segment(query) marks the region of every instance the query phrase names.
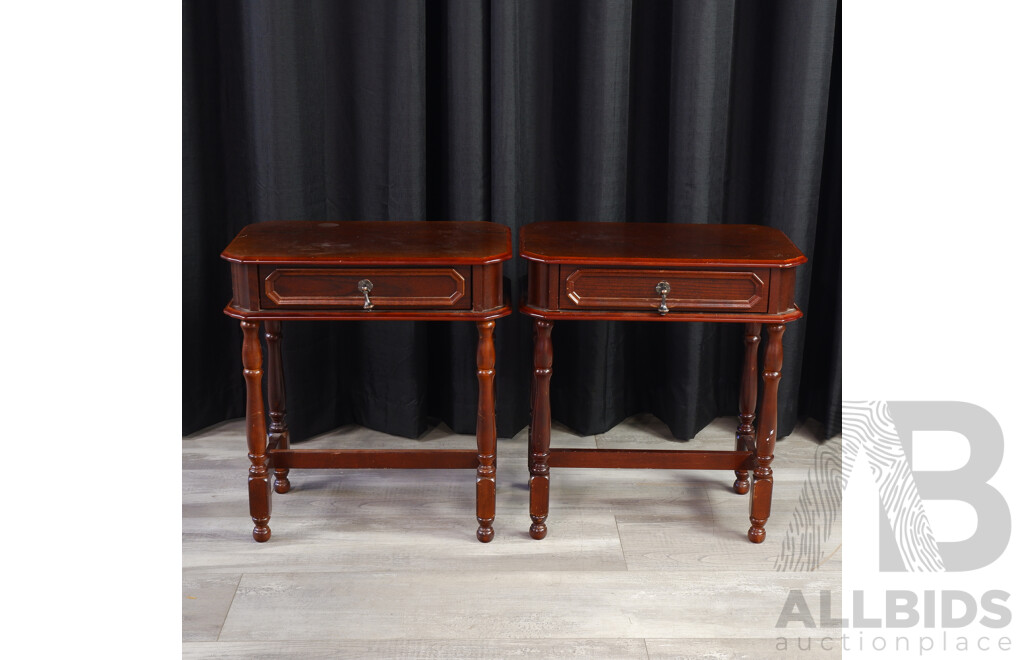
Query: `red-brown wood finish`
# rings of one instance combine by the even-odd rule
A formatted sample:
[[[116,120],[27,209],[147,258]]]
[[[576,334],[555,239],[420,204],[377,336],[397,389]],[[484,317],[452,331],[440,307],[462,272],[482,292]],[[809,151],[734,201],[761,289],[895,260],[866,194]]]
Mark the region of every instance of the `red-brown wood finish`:
[[[781,337],[785,324],[803,316],[795,302],[795,268],[807,259],[783,233],[773,228],[751,225],[690,225],[655,223],[544,222],[527,225],[520,233],[520,255],[529,261],[527,294],[520,311],[535,318],[534,371],[529,449],[531,537],[542,540],[548,531],[550,468],[586,467],[597,468],[718,469],[735,471],[734,491],[751,494],[749,540],[763,542],[770,506],[778,388],[782,357]],[[666,451],[616,449],[582,450],[550,448],[549,383],[553,358],[550,337],[554,320],[615,320],[672,322],[723,322],[744,324],[745,348],[741,375],[740,414],[734,451]],[[760,420],[755,429],[758,348],[762,324],[768,325],[768,339],[762,375],[765,383],[760,405]]]
[[[472,289],[472,302],[471,309],[475,312],[484,312],[502,307],[503,280],[501,263],[475,265],[471,267]]]
[[[347,268],[331,267],[303,268],[279,266],[260,266],[259,272],[264,285],[261,295],[261,305],[266,308],[290,308],[319,309],[346,308],[363,309],[365,297],[358,287],[361,281],[370,280],[374,288],[368,292],[375,309],[409,309],[431,308],[469,309],[470,299],[466,284],[470,279],[470,267],[441,267],[421,268],[399,267],[380,268],[368,267]]]
[[[754,471],[750,512],[751,527],[748,531],[748,537],[751,542],[760,543],[766,538],[765,525],[770,513],[773,480],[771,464],[773,460],[776,440],[777,408],[777,395],[783,359],[782,338],[785,328],[784,324],[767,325],[767,340],[762,377],[764,382],[761,400],[761,416],[757,423],[756,438],[756,456],[757,466]]]
[[[478,449],[477,486],[477,517],[479,525],[477,532],[478,540],[485,543],[491,541],[494,535],[493,524],[495,513],[496,471],[496,433],[494,380],[495,376],[495,352],[493,338],[495,321],[482,321],[477,323],[478,332],[477,371],[479,385],[477,426],[476,430]]]
[[[243,363],[247,392],[246,422],[250,462],[249,493],[254,538],[262,543],[270,538],[270,469],[275,473],[274,491],[288,493],[290,469],[476,469],[478,540],[491,541],[495,514],[496,434],[494,395],[494,320],[510,314],[503,287],[502,262],[512,257],[509,228],[485,222],[262,222],[245,228],[221,255],[231,263],[232,300],[224,310],[227,315],[241,320],[243,335]],[[283,321],[331,320],[419,320],[476,322],[479,332],[477,369],[480,386],[476,450],[311,450],[291,449],[286,420],[286,402],[281,350]],[[259,338],[259,324],[264,321],[267,344],[267,398],[270,426],[266,425],[262,390],[262,353]]]
[[[794,267],[807,260],[783,233],[773,228],[751,225],[697,225],[658,223],[541,222],[525,226],[520,233],[520,255],[531,261],[524,313],[540,318],[572,320],[622,320],[744,322],[789,322],[803,316],[794,303]],[[663,281],[670,286],[663,298],[654,288]],[[662,309],[663,299],[668,313],[650,313]]]
[[[231,263],[233,298],[224,311],[233,318],[253,320],[455,320],[478,321],[498,319],[510,313],[503,294],[502,263],[512,257],[510,228],[486,222],[413,221],[329,222],[282,221],[259,223],[245,227],[220,255]],[[358,288],[364,278],[374,284],[369,292],[372,308],[364,309],[365,296]]]
[[[271,457],[275,467],[311,469],[321,468],[342,469],[476,469],[479,463],[477,450],[442,449],[430,450],[412,449],[404,450],[350,449],[271,449],[267,452]]]
[[[752,225],[586,222],[539,222],[525,226],[520,232],[520,257],[545,263],[590,264],[625,266],[666,266],[676,268],[703,266],[774,266],[787,268],[806,262],[806,258],[784,233],[771,227]]]
[[[761,324],[748,322],[745,326],[744,341],[744,357],[741,375],[740,398],[739,405],[740,409],[739,424],[736,435],[736,447],[737,451],[748,450],[755,445],[754,427],[755,411],[757,392],[757,360],[761,329]],[[749,475],[746,470],[737,470],[734,485],[735,492],[742,495],[748,493],[750,488]]]
[[[704,451],[605,449],[581,449],[555,448],[549,450],[548,467],[609,468],[650,469],[720,469],[753,468],[757,465],[753,451]]]
[[[274,221],[253,224],[244,228],[221,254],[222,258],[237,263],[325,265],[330,264],[377,266],[390,264],[407,265],[478,265],[502,262],[512,258],[509,228],[494,223],[471,221],[355,221],[329,222],[301,221]]]
[[[282,333],[280,321],[267,321],[264,325],[264,334],[267,345],[267,374],[268,378],[267,393],[270,423],[268,428],[270,445],[285,450],[289,449],[290,444],[286,420],[286,397],[281,350]],[[288,479],[289,469],[275,466],[274,490],[281,495],[290,491],[290,483]]]
[[[620,267],[610,268],[561,266],[561,277],[566,285],[560,292],[559,304],[561,309],[632,310],[657,310],[662,300],[655,290],[658,284],[665,282],[671,286],[665,297],[666,306],[673,310],[711,311],[715,310],[761,312],[766,311],[768,295],[767,284],[769,271],[765,269],[738,271],[706,269],[638,269]]]
[[[248,482],[251,517],[255,525],[252,533],[255,540],[262,543],[270,539],[271,532],[269,526],[271,507],[270,484],[268,467],[266,422],[264,412],[262,390],[262,351],[260,343],[258,322],[242,321],[243,341],[242,355],[243,371],[247,393],[246,418],[246,433],[248,452],[250,463]]]
[[[531,407],[531,421],[529,429],[529,466],[530,511],[531,519],[530,536],[535,539],[543,539],[547,533],[546,519],[548,514],[549,498],[549,467],[548,463],[550,439],[550,381],[552,373],[553,354],[551,338],[552,324],[548,321],[537,318],[534,322],[534,370],[532,384]]]

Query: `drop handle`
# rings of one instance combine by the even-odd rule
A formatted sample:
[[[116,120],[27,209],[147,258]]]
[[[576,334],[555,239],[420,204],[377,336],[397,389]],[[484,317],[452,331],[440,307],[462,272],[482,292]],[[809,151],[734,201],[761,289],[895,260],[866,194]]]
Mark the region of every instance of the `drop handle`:
[[[666,281],[661,281],[656,285],[655,290],[661,297],[661,301],[657,311],[663,315],[669,313],[669,309],[667,305],[667,295],[670,291],[670,284]]]
[[[358,290],[364,294],[364,300],[363,309],[368,310],[373,309],[373,304],[368,293],[373,290],[373,285],[371,281],[367,279],[363,279],[358,282]]]

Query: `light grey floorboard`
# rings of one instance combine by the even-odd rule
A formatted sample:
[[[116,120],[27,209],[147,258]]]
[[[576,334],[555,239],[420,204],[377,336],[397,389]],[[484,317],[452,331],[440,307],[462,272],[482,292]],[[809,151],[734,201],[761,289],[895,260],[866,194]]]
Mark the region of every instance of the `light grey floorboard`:
[[[571,658],[591,660],[643,660],[647,658],[646,647],[641,639],[542,639],[498,640],[482,639],[451,640],[344,640],[332,642],[317,641],[188,643],[184,645],[183,658],[206,659],[250,659],[271,660],[291,658],[302,658],[312,660],[332,658],[366,658],[464,660],[478,660],[482,658]]]
[[[272,539],[260,545],[250,539],[251,523],[238,517],[193,519],[184,537],[193,549],[183,558],[187,568],[231,572],[370,572],[394,570],[440,571],[459,570],[484,572],[494,570],[626,570],[626,564],[617,535],[615,519],[611,513],[571,512],[562,518],[558,536],[541,543],[528,538],[529,519],[519,511],[498,511],[495,538],[490,544],[480,544],[475,537],[476,518],[464,515],[421,517],[419,513],[378,515],[359,509],[351,514],[338,514],[316,518],[307,511],[301,517],[279,514],[279,523],[271,519]]]
[[[382,639],[451,639],[477,635],[501,639],[578,637],[582,638],[775,637],[778,614],[792,588],[814,593],[835,587],[835,577],[817,573],[779,573],[766,580],[763,575],[735,571],[695,572],[661,571],[539,572],[467,572],[305,573],[244,574],[218,639],[225,641],[364,638],[369,629]]]

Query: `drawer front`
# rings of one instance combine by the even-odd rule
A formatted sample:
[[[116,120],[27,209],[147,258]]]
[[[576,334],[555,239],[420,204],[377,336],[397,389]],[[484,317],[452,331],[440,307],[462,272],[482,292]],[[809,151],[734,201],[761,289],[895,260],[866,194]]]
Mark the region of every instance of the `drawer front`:
[[[670,287],[664,299],[669,310],[692,311],[696,310],[762,312],[767,311],[769,269],[759,269],[736,271],[712,270],[639,269],[562,266],[561,309],[630,310],[650,309],[657,311],[661,305],[662,295],[656,290],[663,281]]]
[[[370,283],[369,298],[373,309],[468,309],[471,301],[468,295],[469,267],[392,268],[378,267],[291,267],[260,266],[260,274],[263,284],[261,303],[264,308],[365,308],[366,297],[359,287],[364,279]]]

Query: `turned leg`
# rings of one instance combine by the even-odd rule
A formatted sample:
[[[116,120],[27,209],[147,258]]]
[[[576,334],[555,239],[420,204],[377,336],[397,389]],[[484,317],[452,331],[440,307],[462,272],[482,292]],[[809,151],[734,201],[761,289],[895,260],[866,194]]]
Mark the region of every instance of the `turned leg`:
[[[268,525],[270,517],[270,483],[266,452],[267,440],[261,384],[262,374],[262,353],[259,337],[259,322],[242,320],[241,325],[243,333],[242,359],[247,393],[246,416],[246,432],[249,458],[251,462],[248,479],[249,489],[250,513],[254,523],[253,536],[256,541],[265,542],[270,538],[271,532]]]
[[[754,471],[750,511],[751,528],[747,531],[750,542],[759,543],[765,539],[766,533],[764,527],[770,514],[773,480],[771,467],[776,439],[778,384],[781,376],[782,358],[782,338],[785,327],[782,323],[767,326],[768,337],[764,360],[764,366],[762,376],[764,383],[761,401],[761,410],[756,432],[756,458],[757,466]]]
[[[530,511],[532,522],[529,535],[535,539],[543,539],[547,532],[546,520],[548,515],[549,501],[549,469],[548,462],[550,439],[550,394],[549,389],[552,370],[552,347],[551,338],[552,322],[541,319],[534,319],[534,372],[532,384],[531,419],[529,430]]]
[[[476,431],[478,454],[478,462],[476,488],[478,529],[477,534],[478,540],[485,543],[490,542],[494,537],[493,523],[495,516],[496,439],[495,403],[494,377],[495,352],[493,340],[494,321],[479,321],[477,325],[479,337],[477,356],[477,371],[479,387],[478,416]]]
[[[265,321],[264,330],[268,351],[267,360],[268,396],[270,424],[268,429],[270,442],[279,449],[288,449],[290,445],[286,421],[286,402],[284,378],[281,355],[282,334],[280,321]],[[281,495],[290,491],[290,483],[288,479],[289,468],[273,468],[275,473],[274,490]]]
[[[745,334],[744,338],[745,350],[741,378],[739,408],[740,406],[739,424],[736,435],[736,451],[747,451],[749,446],[754,444],[754,423],[757,392],[757,356],[761,330],[761,323],[747,323],[745,327]],[[748,470],[735,470],[736,479],[733,486],[735,492],[742,495],[748,493],[750,486]]]

